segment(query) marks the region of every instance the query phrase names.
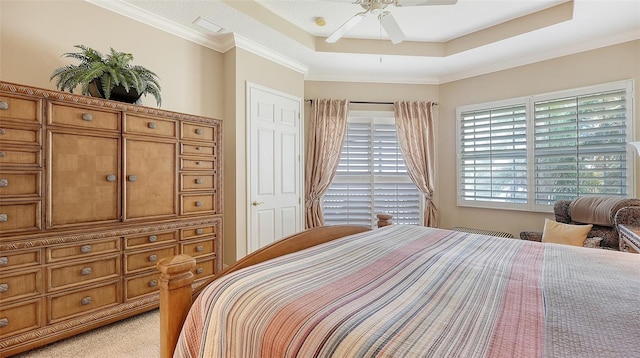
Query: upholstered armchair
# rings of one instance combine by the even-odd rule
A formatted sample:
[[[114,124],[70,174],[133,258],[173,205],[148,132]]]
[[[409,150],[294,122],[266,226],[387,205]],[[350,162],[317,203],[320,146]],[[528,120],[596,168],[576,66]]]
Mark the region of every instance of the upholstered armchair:
[[[610,196],[590,196],[588,197],[583,197],[573,200],[560,200],[555,203],[554,207],[555,221],[567,224],[594,224],[587,237],[601,237],[600,247],[619,250],[619,235],[617,229],[618,224],[640,225],[640,199],[632,198],[622,198]],[[526,231],[520,232],[520,238],[524,240],[538,241],[542,241],[542,232]],[[593,208],[593,213],[589,213],[590,208]],[[575,214],[572,216],[572,209]]]

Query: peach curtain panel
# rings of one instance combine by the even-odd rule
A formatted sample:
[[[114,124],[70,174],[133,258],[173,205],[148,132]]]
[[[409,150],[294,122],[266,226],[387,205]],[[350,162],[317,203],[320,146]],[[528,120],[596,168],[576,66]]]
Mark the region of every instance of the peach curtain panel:
[[[311,107],[311,116],[306,158],[305,177],[305,183],[306,229],[325,225],[320,200],[333,180],[339,161],[347,126],[348,110],[349,101],[345,99],[313,99]]]
[[[434,128],[431,102],[401,101],[394,103],[394,110],[398,139],[409,176],[425,198],[425,209],[423,221],[423,226],[437,227],[437,208],[433,202],[434,186],[434,159],[435,155]]]

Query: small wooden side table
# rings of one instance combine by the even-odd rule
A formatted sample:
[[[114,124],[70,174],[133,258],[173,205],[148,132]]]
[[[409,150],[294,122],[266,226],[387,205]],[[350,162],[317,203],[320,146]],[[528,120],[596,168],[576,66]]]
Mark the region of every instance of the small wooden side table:
[[[627,252],[636,253],[640,253],[640,226],[627,226],[622,224],[618,226],[620,238],[619,245],[620,243],[620,251]]]

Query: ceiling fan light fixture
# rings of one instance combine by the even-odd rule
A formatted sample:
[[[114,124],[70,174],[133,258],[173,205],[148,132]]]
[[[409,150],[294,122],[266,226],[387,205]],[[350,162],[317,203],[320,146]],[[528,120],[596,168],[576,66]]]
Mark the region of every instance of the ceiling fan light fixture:
[[[395,44],[401,43],[405,39],[405,35],[395,19],[390,12],[386,11],[379,15],[379,20],[382,26],[389,37],[392,43]]]

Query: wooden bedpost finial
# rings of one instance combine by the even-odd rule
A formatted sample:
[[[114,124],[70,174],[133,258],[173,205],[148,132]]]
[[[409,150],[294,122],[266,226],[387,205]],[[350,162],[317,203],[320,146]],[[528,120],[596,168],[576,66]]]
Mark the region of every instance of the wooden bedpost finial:
[[[378,219],[377,225],[378,227],[379,228],[393,224],[392,223],[391,218],[392,220],[393,216],[394,215],[383,213],[375,215]]]

